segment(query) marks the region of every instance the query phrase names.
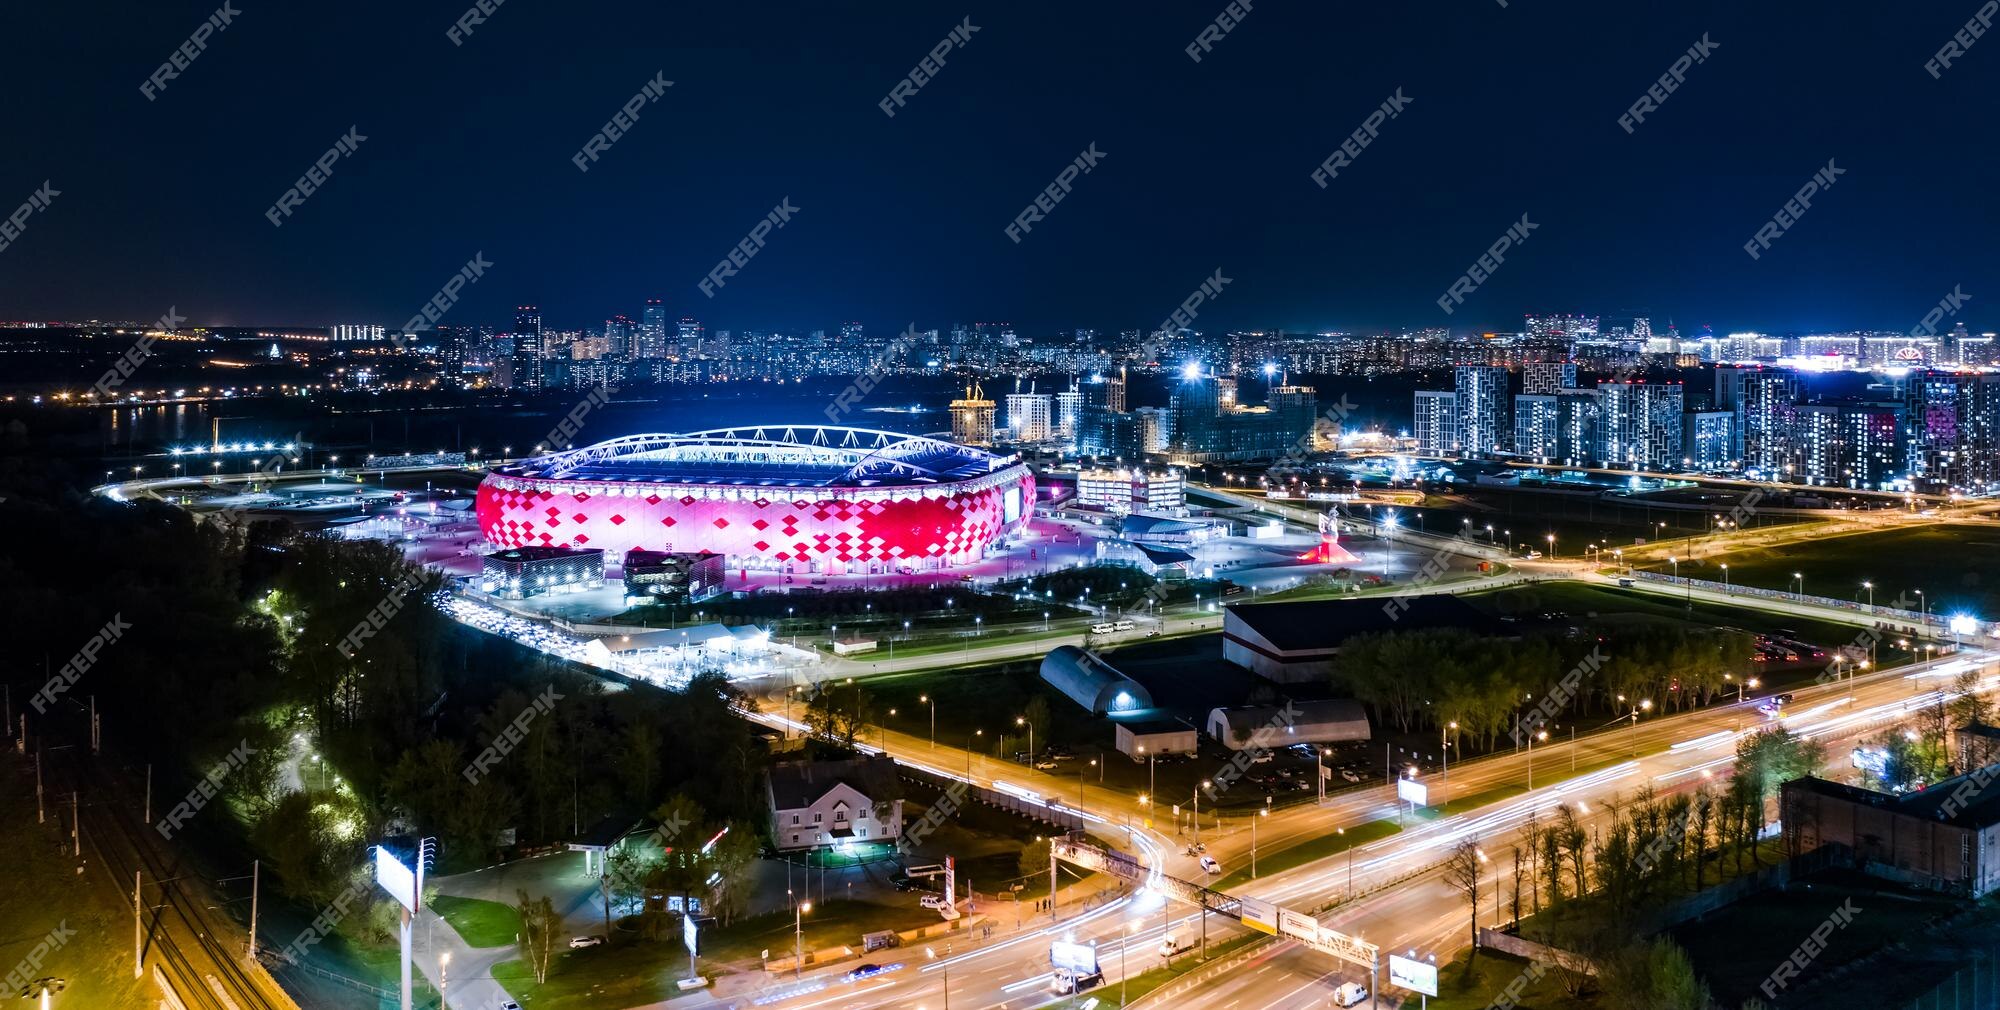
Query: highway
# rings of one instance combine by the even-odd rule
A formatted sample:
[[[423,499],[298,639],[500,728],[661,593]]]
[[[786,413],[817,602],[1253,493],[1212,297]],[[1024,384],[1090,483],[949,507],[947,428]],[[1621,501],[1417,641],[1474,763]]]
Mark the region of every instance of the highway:
[[[1663,792],[1688,789],[1730,773],[1737,739],[1774,723],[1755,709],[1754,699],[1654,719],[1566,741],[1469,762],[1428,778],[1432,804],[1526,785],[1531,759],[1538,787],[1440,820],[1408,819],[1404,830],[1351,851],[1230,888],[1231,893],[1262,898],[1304,913],[1324,909],[1320,922],[1391,950],[1435,954],[1441,964],[1470,941],[1464,896],[1443,883],[1438,867],[1460,840],[1471,838],[1492,854],[1503,881],[1512,876],[1511,847],[1530,814],[1546,817],[1559,805],[1576,805],[1588,825],[1601,822],[1610,802],[1647,784]],[[1968,663],[1987,672],[1982,691],[1995,687],[1993,654],[1969,653],[1797,689],[1782,724],[1827,744],[1829,765],[1838,767],[1851,744],[1924,706]],[[1339,981],[1367,981],[1323,954],[1283,941],[1246,970],[1229,972],[1198,989],[1198,1000],[1183,1005],[1277,1008],[1309,996],[1324,998]],[[951,989],[955,1006],[1000,1008],[1032,1007],[1048,999],[1046,949],[1052,931],[1044,929],[951,958]],[[1130,932],[1132,973],[1157,964],[1163,899],[1143,893],[1083,914],[1065,910],[1061,934],[1098,942],[1108,986],[1116,988],[1119,934]],[[1258,840],[1263,851],[1397,815],[1397,804],[1384,786],[1338,793],[1325,803],[1278,811],[1259,824]],[[1085,785],[1080,806],[1104,821],[1096,833],[1115,845],[1123,834],[1147,865],[1187,880],[1206,876],[1171,836],[1140,828],[1145,812],[1132,797]],[[974,757],[968,771],[961,752],[889,732],[866,741],[908,763],[987,784],[1001,781],[1055,795],[1074,809],[1076,786],[1016,766]],[[767,1001],[790,1010],[848,1010],[911,1005],[918,982],[942,971],[930,961],[860,987],[821,981],[807,994]],[[1242,822],[1204,828],[1203,839],[1227,872],[1247,863],[1250,837]],[[1493,923],[1498,915],[1490,888],[1482,899],[1481,922]],[[1211,915],[1210,940],[1239,931]],[[1165,914],[1186,923],[1192,911],[1178,906]]]

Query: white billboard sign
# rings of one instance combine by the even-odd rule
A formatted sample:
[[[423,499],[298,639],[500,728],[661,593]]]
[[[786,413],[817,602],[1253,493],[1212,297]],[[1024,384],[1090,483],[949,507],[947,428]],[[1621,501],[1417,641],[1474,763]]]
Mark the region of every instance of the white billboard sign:
[[[1277,931],[1277,909],[1272,903],[1254,898],[1244,897],[1239,899],[1241,920],[1245,926],[1264,933],[1276,935]]]
[[[1278,935],[1312,944],[1318,940],[1320,931],[1317,921],[1313,917],[1287,909],[1279,908],[1278,913]]]
[[[1059,940],[1051,942],[1050,953],[1050,962],[1053,967],[1068,970],[1085,977],[1099,974],[1096,948],[1090,945],[1066,941]]]
[[[1414,779],[1402,778],[1398,780],[1398,799],[1409,802],[1416,806],[1427,806],[1427,786],[1423,783]]]
[[[1438,995],[1438,970],[1437,965],[1392,954],[1389,958],[1390,984],[1431,996]]]
[[[683,935],[684,945],[691,957],[698,954],[698,927],[693,913],[683,914]]]
[[[384,847],[376,846],[375,851],[375,871],[377,883],[392,897],[399,901],[407,910],[414,912],[417,908],[416,881],[414,873]]]

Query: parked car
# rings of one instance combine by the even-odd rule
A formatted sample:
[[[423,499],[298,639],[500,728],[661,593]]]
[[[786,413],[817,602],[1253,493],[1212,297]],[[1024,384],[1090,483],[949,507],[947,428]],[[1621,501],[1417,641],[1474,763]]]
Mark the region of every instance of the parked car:
[[[569,942],[568,947],[573,950],[594,947],[604,943],[604,937],[594,935],[574,936]]]
[[[1344,1008],[1353,1007],[1367,1000],[1370,994],[1367,988],[1357,983],[1343,983],[1336,989],[1331,1001],[1332,1006]]]
[[[1352,769],[1342,769],[1340,773],[1342,778],[1349,783],[1360,783],[1364,777]]]

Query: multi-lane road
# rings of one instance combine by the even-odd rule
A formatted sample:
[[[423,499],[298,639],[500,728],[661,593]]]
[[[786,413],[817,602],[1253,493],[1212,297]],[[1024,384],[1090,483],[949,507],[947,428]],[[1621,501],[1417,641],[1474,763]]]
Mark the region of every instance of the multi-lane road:
[[[1749,702],[1718,705],[1521,751],[1466,763],[1429,780],[1432,804],[1525,788],[1532,763],[1537,788],[1439,819],[1408,818],[1401,832],[1343,853],[1231,887],[1230,891],[1301,911],[1321,910],[1320,922],[1393,951],[1448,958],[1468,942],[1468,907],[1462,894],[1444,883],[1440,866],[1460,840],[1471,839],[1490,853],[1503,884],[1511,875],[1511,849],[1526,820],[1569,804],[1591,823],[1617,799],[1647,785],[1664,792],[1690,789],[1730,773],[1737,739],[1777,723],[1825,743],[1832,762],[1840,762],[1854,741],[1901,720],[1933,699],[1964,668],[1984,670],[1983,691],[1996,685],[1991,654],[1969,652],[1914,665],[1800,688],[1781,719],[1772,719]],[[1065,911],[1060,926],[1023,931],[989,947],[954,955],[949,968],[953,1003],[972,1008],[1026,1008],[1048,1000],[1047,944],[1061,935],[1098,943],[1109,987],[1118,985],[1121,936],[1131,945],[1126,960],[1133,974],[1157,966],[1163,918],[1187,921],[1179,930],[1190,936],[1192,911],[1144,892],[1094,909]],[[989,785],[998,782],[1042,792],[1100,819],[1096,833],[1166,873],[1193,881],[1207,877],[1173,836],[1143,828],[1146,811],[1122,793],[1055,780],[1013,765],[973,758],[899,733],[868,740],[904,762]],[[1294,943],[1276,943],[1242,969],[1223,973],[1180,999],[1184,1005],[1233,1006],[1243,1010],[1294,1005],[1305,995],[1324,999],[1340,981],[1365,981],[1359,971]],[[1268,851],[1398,814],[1398,804],[1383,786],[1330,796],[1328,802],[1276,812],[1259,824],[1259,847]],[[768,1003],[792,1010],[844,1010],[911,1005],[926,980],[941,993],[943,964],[923,961],[865,985],[816,982],[808,992]],[[1231,869],[1247,862],[1250,837],[1240,824],[1204,829],[1209,852]],[[1484,889],[1479,919],[1490,925],[1502,916],[1491,884]],[[1210,941],[1239,930],[1211,915]]]

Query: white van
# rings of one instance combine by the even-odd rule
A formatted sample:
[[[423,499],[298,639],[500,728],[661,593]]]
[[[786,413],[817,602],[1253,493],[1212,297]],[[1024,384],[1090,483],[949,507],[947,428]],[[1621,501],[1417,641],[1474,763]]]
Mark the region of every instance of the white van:
[[[1170,959],[1176,955],[1191,949],[1192,945],[1175,932],[1168,932],[1163,938],[1159,951],[1160,958]]]
[[[1111,623],[1097,623],[1090,626],[1090,633],[1099,635],[1112,633],[1115,629],[1115,625]]]
[[[1127,632],[1135,630],[1136,626],[1134,622],[1127,620],[1120,620],[1114,624],[1113,629],[1118,632]]]
[[[1367,988],[1357,983],[1343,983],[1336,989],[1331,1002],[1332,1006],[1344,1008],[1353,1007],[1367,1000],[1370,994]]]

